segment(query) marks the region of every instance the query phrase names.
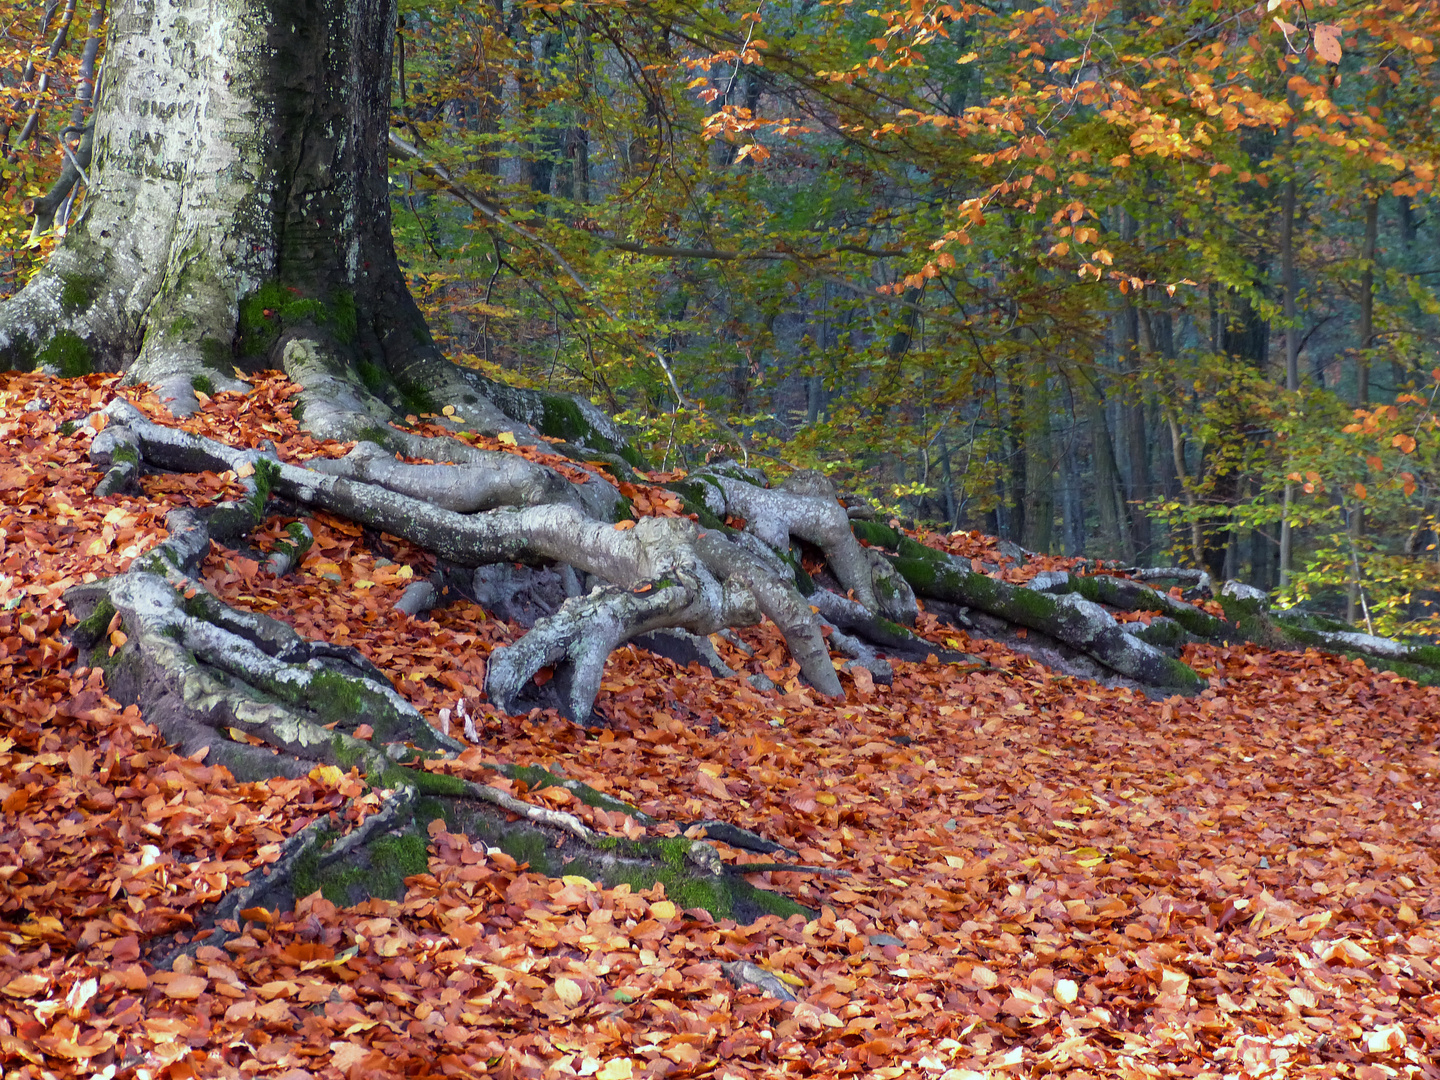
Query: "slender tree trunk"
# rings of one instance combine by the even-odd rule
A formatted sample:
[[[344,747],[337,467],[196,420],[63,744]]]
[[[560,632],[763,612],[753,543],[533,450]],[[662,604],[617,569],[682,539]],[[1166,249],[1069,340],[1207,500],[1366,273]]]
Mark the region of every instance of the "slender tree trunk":
[[[1053,546],[1053,529],[1055,512],[1051,406],[1047,383],[1042,382],[1039,386],[1028,388],[1025,405],[1024,439],[1026,498],[1025,527],[1023,545],[1034,552],[1049,553]]]
[[[1097,511],[1101,544],[1109,557],[1123,556],[1129,562],[1134,556],[1134,547],[1123,502],[1123,483],[1116,461],[1104,404],[1097,392],[1087,397],[1095,471],[1095,503]]]
[[[1283,191],[1281,213],[1281,250],[1283,285],[1283,309],[1286,322],[1286,389],[1293,393],[1299,391],[1299,329],[1297,325],[1297,283],[1293,237],[1297,199],[1297,181],[1292,177],[1286,181]],[[1290,515],[1294,497],[1294,484],[1287,480],[1283,495],[1280,543],[1279,585],[1282,589],[1288,585],[1291,571],[1293,537]]]
[[[1204,564],[1203,543],[1201,525],[1197,515],[1197,501],[1191,486],[1185,461],[1185,442],[1173,407],[1167,404],[1164,408],[1169,432],[1175,471],[1179,480],[1190,515],[1189,532],[1191,555],[1197,567]]]
[[[1374,282],[1374,262],[1376,251],[1378,227],[1378,196],[1371,196],[1366,202],[1364,232],[1362,246],[1361,290],[1359,320],[1357,329],[1358,345],[1356,356],[1356,408],[1368,407],[1369,399],[1370,349],[1373,342]]]
[[[1010,512],[1007,516],[1007,528],[1002,535],[1006,538],[1023,543],[1027,533],[1029,514],[1030,480],[1027,467],[1027,389],[1024,384],[1023,364],[1019,357],[1011,356],[1006,363],[1007,411],[1007,453],[1009,464],[1009,492]]]
[[[1067,427],[1060,459],[1062,499],[1062,515],[1064,539],[1064,553],[1068,556],[1083,556],[1085,552],[1086,524],[1084,499],[1076,450],[1077,421],[1071,404],[1067,403],[1066,411]]]
[[[1128,475],[1127,510],[1137,559],[1147,559],[1152,545],[1150,519],[1145,504],[1152,495],[1149,440],[1147,436],[1145,408],[1141,372],[1144,353],[1150,351],[1149,347],[1142,349],[1141,313],[1129,293],[1122,295],[1117,317],[1116,348],[1119,371],[1126,385],[1125,399],[1120,408],[1120,421]],[[1127,241],[1134,240],[1136,222],[1125,210],[1118,210],[1121,239]]]
[[[1378,229],[1378,196],[1372,195],[1366,202],[1362,255],[1360,310],[1359,324],[1357,330],[1359,342],[1356,358],[1356,408],[1366,408],[1369,403],[1370,350],[1373,344],[1374,284],[1374,266]],[[1365,524],[1364,506],[1357,506],[1349,515],[1348,527],[1352,551],[1357,551]],[[1347,589],[1346,619],[1353,625],[1360,616],[1360,587],[1358,581],[1352,580]]]

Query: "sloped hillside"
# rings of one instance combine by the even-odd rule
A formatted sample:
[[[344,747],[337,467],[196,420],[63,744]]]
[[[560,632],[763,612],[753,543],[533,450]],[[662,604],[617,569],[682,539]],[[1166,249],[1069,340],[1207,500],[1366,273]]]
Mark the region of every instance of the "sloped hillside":
[[[436,768],[493,785],[615,837],[678,833],[676,822],[728,822],[788,850],[761,855],[709,836],[726,861],[764,863],[751,880],[817,912],[738,925],[677,894],[546,878],[435,823],[427,849],[397,843],[388,872],[406,880],[405,899],[343,908],[315,893],[288,912],[247,907],[196,944],[188,936],[215,900],[262,879],[291,836],[318,821],[341,834],[376,814],[384,793],[332,767],[295,779],[240,784],[199,755],[177,757],[138,710],[108,698],[102,669],[75,669],[63,592],[93,575],[113,574],[164,538],[165,511],[235,495],[234,475],[145,475],[141,493],[95,498],[86,434],[69,426],[120,394],[153,405],[108,377],[66,380],[0,375],[0,1060],[6,1077],[495,1075],[536,1077],[989,1076],[1435,1076],[1440,1046],[1440,691],[1331,654],[1189,645],[1183,659],[1209,682],[1199,696],[1153,700],[1132,687],[1106,689],[922,614],[919,632],[970,658],[956,663],[895,661],[891,686],[854,665],[842,674],[843,701],[808,693],[771,623],[715,641],[728,666],[775,683],[771,692],[626,646],[612,655],[589,730],[542,711],[508,717],[482,700],[486,656],[520,630],[463,600],[412,619],[392,605],[430,567],[420,550],[320,513],[305,515],[316,541],[297,571],[277,579],[260,560],[288,519],[272,518],[250,555],[212,548],[202,580],[229,605],[279,617],[304,635],[352,645],[390,675],[399,693],[468,748]],[[269,438],[287,455],[338,455],[344,447],[309,442],[290,421],[284,382],[211,399],[187,427],[248,446]],[[569,788],[498,775],[492,764],[539,765],[639,808],[653,821],[580,802]],[[667,512],[666,496],[638,491],[653,512]]]

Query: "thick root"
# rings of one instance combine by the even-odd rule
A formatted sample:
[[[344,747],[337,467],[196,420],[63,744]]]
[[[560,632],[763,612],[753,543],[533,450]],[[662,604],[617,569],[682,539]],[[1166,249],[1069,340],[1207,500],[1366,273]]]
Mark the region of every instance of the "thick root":
[[[752,918],[766,912],[813,914],[783,897],[754,888],[743,879],[749,866],[727,867],[711,845],[692,839],[601,837],[572,814],[524,801],[509,792],[429,768],[463,749],[464,745],[431,727],[363,656],[343,647],[308,641],[273,619],[228,608],[190,577],[210,547],[210,534],[195,512],[181,510],[170,515],[171,538],[118,576],[70,589],[65,599],[80,621],[72,633],[81,663],[103,668],[111,695],[137,705],[182,755],[201,755],[242,779],[303,776],[318,765],[359,766],[371,785],[387,789],[378,811],[343,835],[339,819],[320,818],[286,841],[276,862],[201,918],[186,946],[170,939],[151,951],[152,962],[167,964],[201,944],[222,944],[239,911],[253,907],[286,908],[318,889],[335,903],[351,904],[370,896],[400,897],[407,876],[423,872],[436,820],[547,875],[579,874],[612,886],[665,884],[670,895],[722,917]],[[643,826],[655,822],[628,805],[540,768],[494,765],[494,770],[532,788],[562,784],[582,802],[633,816]],[[609,650],[596,649],[588,664],[599,668]]]
[[[868,522],[854,522],[855,532],[875,545],[898,551],[892,563],[919,595],[974,608],[1026,628],[1038,630],[1087,655],[1116,672],[1145,684],[1191,693],[1201,690],[1205,682],[1187,665],[1124,630],[1105,608],[1072,592],[1057,597],[1033,588],[1019,587],[976,572],[939,551],[921,545],[888,527]]]
[[[574,502],[553,502],[467,514],[360,480],[267,460],[258,451],[245,451],[150,422],[123,400],[106,407],[111,421],[126,428],[145,461],[176,471],[225,470],[264,476],[266,489],[411,541],[459,567],[515,562],[566,564],[610,585],[597,598],[572,601],[515,645],[498,652],[491,666],[491,689],[498,704],[514,707],[521,688],[543,667],[557,664],[565,711],[579,723],[589,718],[604,662],[613,648],[638,634],[672,626],[704,636],[729,626],[750,625],[766,614],[780,626],[805,678],[823,694],[842,694],[813,610],[787,578],[715,531],[702,531],[686,518],[647,518],[625,531],[595,518]],[[368,452],[344,469],[363,473],[379,468],[395,488],[412,479],[424,494],[446,486],[431,466],[404,466],[393,470]],[[527,480],[536,474],[523,468],[516,474]],[[426,599],[415,597],[416,611]]]
[[[823,552],[828,566],[845,589],[851,592],[855,600],[870,612],[883,610],[892,618],[904,619],[914,602],[912,593],[907,607],[904,594],[883,609],[875,585],[875,569],[851,529],[846,511],[831,480],[816,472],[797,472],[776,489],[766,487],[763,475],[729,461],[711,466],[686,478],[683,491],[703,504],[714,516],[744,519],[744,530],[780,553],[789,553],[792,537],[814,545]]]

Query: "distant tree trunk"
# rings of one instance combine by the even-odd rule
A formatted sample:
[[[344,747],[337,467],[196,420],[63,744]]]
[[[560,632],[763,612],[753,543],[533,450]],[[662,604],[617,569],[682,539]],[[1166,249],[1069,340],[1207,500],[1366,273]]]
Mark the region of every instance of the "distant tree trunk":
[[[1123,482],[1116,461],[1104,403],[1096,389],[1087,398],[1095,477],[1095,496],[1101,545],[1108,557],[1123,557],[1127,562],[1134,559],[1135,550],[1123,501]]]
[[[1141,375],[1143,357],[1140,313],[1128,293],[1122,295],[1116,321],[1116,350],[1119,370],[1126,385],[1125,397],[1120,408],[1120,420],[1128,474],[1127,509],[1137,560],[1148,560],[1152,544],[1150,519],[1145,504],[1152,495],[1150,452]],[[1119,210],[1121,239],[1132,240],[1136,229],[1135,221],[1127,212]]]
[[[1185,441],[1173,406],[1166,404],[1164,410],[1170,435],[1171,448],[1175,471],[1183,493],[1187,508],[1190,512],[1189,535],[1191,555],[1197,567],[1204,564],[1202,529],[1197,514],[1197,500],[1190,483],[1185,460]]]
[[[1364,230],[1361,255],[1362,265],[1359,321],[1357,327],[1358,347],[1356,355],[1356,408],[1367,407],[1370,399],[1369,377],[1370,371],[1370,349],[1373,343],[1374,283],[1374,262],[1376,251],[1378,228],[1378,196],[1373,195],[1366,201]]]
[[[475,163],[476,168],[487,175],[498,177],[500,172],[500,157],[495,139],[501,131],[505,105],[504,98],[505,83],[504,72],[498,54],[504,29],[504,0],[483,0],[478,6],[482,47],[480,53],[480,69],[477,90],[477,114],[473,129],[481,138],[482,151]]]
[[[1041,382],[1038,386],[1027,387],[1024,414],[1026,509],[1022,545],[1035,552],[1048,553],[1052,550],[1055,509],[1051,406],[1047,382]]]
[[[1413,204],[1409,195],[1399,195],[1397,199],[1397,213],[1402,245],[1408,251],[1413,245],[1416,234],[1416,220]]]
[[[1077,460],[1077,420],[1073,411],[1072,402],[1067,402],[1066,410],[1067,428],[1060,456],[1062,519],[1064,554],[1068,556],[1081,556],[1085,555],[1086,517],[1080,470]]]
[[[1281,243],[1283,310],[1286,323],[1286,357],[1285,378],[1287,390],[1293,393],[1299,391],[1299,329],[1297,325],[1297,283],[1293,237],[1297,203],[1297,184],[1293,175],[1284,185],[1281,210]],[[1291,571],[1293,538],[1290,517],[1294,496],[1294,484],[1286,480],[1283,496],[1279,548],[1279,584],[1282,589],[1288,585]]]
[[[1370,350],[1373,344],[1374,286],[1374,267],[1378,229],[1378,195],[1371,195],[1366,203],[1361,257],[1362,261],[1359,323],[1357,328],[1358,346],[1356,357],[1356,408],[1366,408],[1369,403]],[[1357,550],[1364,531],[1365,517],[1363,506],[1357,506],[1350,512],[1347,524],[1352,550]],[[1347,589],[1346,620],[1353,625],[1360,617],[1360,583],[1352,579]]]
[[[1028,388],[1024,384],[1023,363],[1019,357],[1011,356],[1005,364],[1007,399],[1006,426],[1006,451],[1009,481],[1009,508],[1006,517],[1007,529],[1001,534],[1007,539],[1022,543],[1027,533],[1027,523],[1029,516],[1030,480],[1027,469],[1027,433],[1026,429]]]
[[[1183,497],[1190,512],[1188,528],[1191,555],[1197,566],[1202,565],[1203,549],[1200,524],[1196,514],[1196,498],[1191,486],[1185,456],[1185,442],[1178,420],[1176,403],[1184,398],[1177,385],[1173,402],[1162,394],[1158,403],[1159,411],[1168,429],[1172,472],[1178,489],[1177,494]],[[1174,328],[1171,314],[1167,309],[1141,309],[1140,329],[1142,346],[1148,351],[1157,352],[1166,362],[1166,368],[1172,368],[1175,360]]]

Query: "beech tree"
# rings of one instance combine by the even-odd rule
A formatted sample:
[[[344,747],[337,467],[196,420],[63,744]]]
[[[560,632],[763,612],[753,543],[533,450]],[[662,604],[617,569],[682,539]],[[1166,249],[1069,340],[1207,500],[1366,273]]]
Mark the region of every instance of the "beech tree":
[[[247,499],[172,513],[168,539],[117,576],[74,588],[69,595],[82,662],[104,666],[112,694],[135,702],[185,754],[204,749],[239,778],[304,774],[317,766],[358,767],[392,798],[349,838],[327,837],[320,822],[292,840],[268,877],[230,897],[215,917],[323,883],[332,869],[358,900],[373,840],[425,826],[433,816],[528,859],[539,871],[701,883],[701,897],[734,912],[787,909],[728,872],[704,841],[613,843],[572,818],[423,768],[463,746],[412,709],[373,664],[350,648],[304,639],[278,619],[225,606],[201,586],[197,572],[212,543],[235,544],[265,521],[271,508],[319,508],[416,543],[441,560],[436,579],[417,583],[401,605],[412,616],[455,590],[495,601],[522,591],[543,617],[489,662],[485,691],[499,709],[554,706],[579,723],[590,723],[606,657],[626,641],[725,670],[706,637],[768,617],[780,627],[804,678],[819,695],[841,694],[837,665],[858,662],[885,678],[885,656],[961,658],[911,633],[920,597],[963,624],[971,611],[1039,632],[1063,651],[1163,693],[1196,691],[1203,683],[1176,655],[1192,637],[1281,636],[1252,589],[1217,589],[1227,620],[1129,578],[1048,573],[1018,587],[956,560],[846,502],[826,476],[799,471],[773,487],[759,471],[722,461],[670,483],[684,516],[633,518],[617,486],[642,464],[612,420],[584,398],[508,387],[451,363],[436,345],[408,289],[392,245],[387,168],[395,0],[319,0],[299,7],[232,0],[128,1],[113,12],[88,161],[74,166],[89,187],[83,211],[44,268],[0,310],[0,349],[6,362],[68,375],[112,369],[156,387],[176,418],[195,411],[201,394],[248,389],[237,375],[280,367],[300,386],[296,417],[315,436],[356,444],[345,458],[282,462],[271,445],[229,446],[151,420],[121,400],[90,419],[101,496],[133,483],[143,469],[232,471],[249,486]],[[1287,637],[1427,665],[1429,653],[1365,637],[1290,627]],[[523,446],[547,440],[571,461],[563,468],[466,444],[464,431]],[[298,522],[270,567],[283,574],[302,557],[308,537]],[[1115,621],[1106,607],[1165,611],[1140,634]],[[763,851],[780,850],[763,838],[707,821],[708,834]],[[525,771],[527,784],[562,784],[602,806],[606,798],[554,774]],[[1204,574],[1174,570],[1151,573],[1208,589]],[[455,435],[416,430],[422,413]]]

